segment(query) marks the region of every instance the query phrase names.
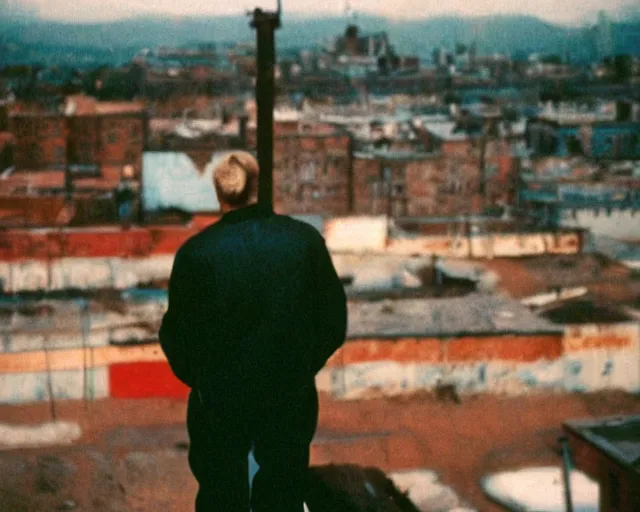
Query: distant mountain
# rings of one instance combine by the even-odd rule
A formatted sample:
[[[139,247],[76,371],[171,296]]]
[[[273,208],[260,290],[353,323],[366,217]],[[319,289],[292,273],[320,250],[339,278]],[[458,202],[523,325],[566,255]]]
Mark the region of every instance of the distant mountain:
[[[494,52],[511,54],[552,53],[588,58],[593,39],[589,29],[571,28],[552,24],[530,16],[504,16],[471,18],[449,17],[394,21],[379,17],[360,15],[357,20],[362,32],[387,31],[397,51],[403,54],[417,54],[427,58],[436,45],[452,49],[456,42],[469,43],[475,41],[480,53]],[[0,43],[27,46],[31,48],[64,48],[66,53],[71,48],[94,49],[100,53],[109,52],[120,55],[123,50],[135,50],[166,45],[179,45],[208,41],[243,41],[254,40],[255,34],[249,26],[250,17],[238,16],[195,18],[139,18],[96,24],[70,24],[31,19],[24,17],[0,20]],[[284,15],[282,28],[277,32],[277,48],[298,47],[309,47],[343,33],[348,23],[346,19],[338,17],[306,18],[293,15]],[[640,20],[624,23],[612,24],[617,53],[640,54]]]

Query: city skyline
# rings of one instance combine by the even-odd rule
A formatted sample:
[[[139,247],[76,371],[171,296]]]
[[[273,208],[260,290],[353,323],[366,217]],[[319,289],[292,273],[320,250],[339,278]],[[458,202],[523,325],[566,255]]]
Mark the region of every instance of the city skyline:
[[[534,3],[521,0],[484,0],[471,4],[462,0],[450,0],[444,3],[433,0],[400,0],[391,4],[382,0],[334,0],[318,8],[318,4],[312,0],[284,0],[284,13],[295,15],[310,16],[315,14],[332,16],[343,15],[349,11],[363,14],[384,16],[392,19],[423,18],[448,15],[461,16],[522,15],[535,16],[550,22],[572,25],[595,21],[597,11],[604,10],[614,19],[638,14],[639,9],[635,0],[586,0],[580,3],[572,2],[557,3],[553,0],[540,0]],[[203,0],[193,0],[177,3],[172,0],[156,0],[149,2],[138,0],[121,0],[116,4],[107,5],[97,0],[87,0],[81,4],[70,0],[2,0],[3,10],[13,14],[25,14],[49,20],[69,22],[102,22],[138,16],[175,16],[179,17],[229,15],[240,15],[255,7],[275,8],[276,0],[243,0],[237,3],[224,5],[208,3]]]

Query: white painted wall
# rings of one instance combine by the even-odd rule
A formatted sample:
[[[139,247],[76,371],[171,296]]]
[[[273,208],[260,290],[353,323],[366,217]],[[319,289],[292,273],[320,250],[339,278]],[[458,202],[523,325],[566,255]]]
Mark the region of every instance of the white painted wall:
[[[560,221],[561,226],[572,228],[582,228],[589,229],[595,236],[607,236],[620,239],[640,239],[640,211],[635,214],[630,210],[618,210],[612,211],[610,215],[602,208],[597,215],[594,210],[586,209],[584,210],[577,210],[575,219],[570,211],[564,211]]]
[[[122,289],[136,286],[155,280],[169,279],[174,255],[155,255],[144,258],[63,258],[50,262],[30,260],[20,262],[0,263],[0,281],[6,293],[23,291],[58,290],[73,288],[83,289],[100,288],[109,288]]]
[[[85,375],[83,370],[56,371],[51,373],[53,396],[56,400],[77,399],[101,399],[109,396],[108,368],[94,368],[87,370],[86,375],[87,382],[85,388]],[[14,373],[0,374],[0,405],[44,401],[49,400],[48,379],[46,371],[39,373]]]

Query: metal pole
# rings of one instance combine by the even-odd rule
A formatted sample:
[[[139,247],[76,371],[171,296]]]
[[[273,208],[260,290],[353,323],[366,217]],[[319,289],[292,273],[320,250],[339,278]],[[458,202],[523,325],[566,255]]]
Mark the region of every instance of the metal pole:
[[[258,202],[268,208],[273,209],[273,113],[275,97],[275,81],[274,77],[275,57],[275,30],[280,27],[280,2],[278,2],[278,12],[266,12],[258,8],[253,11],[253,18],[250,26],[256,29],[257,45],[257,69],[256,92],[257,114],[257,159],[260,168],[258,198]]]
[[[563,436],[558,439],[562,447],[563,457],[563,475],[565,500],[566,508],[566,512],[573,512],[572,495],[570,483],[570,477],[571,463],[568,444],[568,438]]]
[[[45,359],[46,375],[46,384],[49,400],[50,410],[52,421],[56,421],[57,417],[56,408],[56,404],[53,386],[53,378],[50,359],[50,348],[49,346],[50,340],[48,332],[43,339],[43,346]],[[51,330],[51,312],[47,310],[47,329]]]

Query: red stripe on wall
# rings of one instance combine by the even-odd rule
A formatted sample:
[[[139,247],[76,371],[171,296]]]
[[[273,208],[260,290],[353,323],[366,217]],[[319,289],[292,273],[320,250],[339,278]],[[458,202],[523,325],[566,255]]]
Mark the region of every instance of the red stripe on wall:
[[[174,254],[186,240],[197,233],[201,228],[197,226],[165,226],[159,227],[143,228],[136,227],[129,230],[107,229],[98,227],[79,231],[69,230],[42,232],[35,230],[11,230],[0,234],[0,261],[5,262],[31,260],[47,261],[52,258],[71,257],[85,257],[90,258],[111,257],[140,258],[165,254]]]
[[[174,376],[168,362],[141,362],[139,363],[126,363],[114,364],[109,367],[110,395],[115,398],[172,398],[187,399],[190,389]]]

